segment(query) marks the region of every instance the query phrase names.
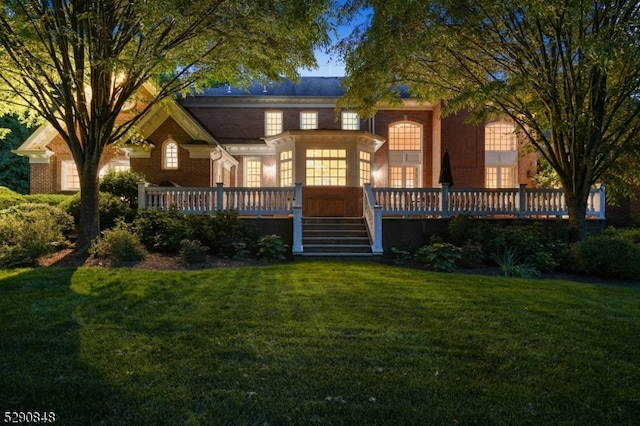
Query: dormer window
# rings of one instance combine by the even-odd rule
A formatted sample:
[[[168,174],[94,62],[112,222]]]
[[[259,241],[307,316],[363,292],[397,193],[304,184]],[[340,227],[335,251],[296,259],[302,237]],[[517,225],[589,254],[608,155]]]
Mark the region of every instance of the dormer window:
[[[318,129],[318,113],[314,111],[304,111],[300,113],[300,129],[305,130],[314,129]]]
[[[283,132],[283,116],[282,111],[265,111],[265,136],[273,136]]]
[[[342,123],[342,130],[360,130],[360,120],[358,114],[354,112],[348,112],[344,111],[341,115]]]
[[[163,168],[173,170],[178,169],[178,146],[177,142],[169,138],[163,145]]]

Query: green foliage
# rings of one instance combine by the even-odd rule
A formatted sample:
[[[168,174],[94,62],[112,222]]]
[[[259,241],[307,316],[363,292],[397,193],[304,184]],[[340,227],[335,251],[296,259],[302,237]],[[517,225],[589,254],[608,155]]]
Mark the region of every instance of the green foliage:
[[[460,249],[460,260],[458,261],[458,265],[464,268],[471,268],[480,266],[485,263],[486,257],[482,250],[481,244],[470,240],[464,243]]]
[[[247,250],[255,253],[256,243],[258,236],[257,230],[241,220],[237,210],[217,210],[211,214],[201,215],[195,218],[196,220],[198,232],[198,239],[211,249],[213,255],[227,257],[235,257],[238,252]]]
[[[571,265],[575,271],[583,274],[623,278],[638,278],[640,274],[640,229],[617,230],[611,227],[601,232],[589,235],[583,242],[572,244],[570,253]]]
[[[394,255],[393,259],[393,263],[398,266],[401,266],[406,264],[412,257],[412,256],[411,252],[406,250],[395,247],[392,247],[391,250]]]
[[[100,191],[104,193],[109,193],[119,197],[132,208],[137,208],[138,202],[138,183],[147,181],[143,174],[131,171],[121,171],[109,170],[100,180]]]
[[[192,240],[196,239],[209,249],[212,255],[232,258],[241,257],[246,253],[254,253],[257,239],[257,230],[241,220],[236,210],[215,211],[211,214],[194,215],[180,213],[177,208],[173,207],[166,211],[147,209],[140,211],[133,222],[133,227],[143,242],[148,248],[162,252],[179,253],[181,246],[181,241],[185,239]]]
[[[286,255],[289,249],[288,245],[284,243],[280,236],[274,234],[261,237],[258,242],[258,251],[257,255],[260,260],[267,263],[278,263],[286,261]]]
[[[512,248],[505,248],[504,250],[495,254],[492,258],[495,260],[504,276],[510,277],[533,278],[539,277],[540,273],[535,267],[528,263],[521,260],[516,250]]]
[[[24,196],[6,187],[0,186],[0,210],[6,209],[8,208],[25,202],[26,200]]]
[[[100,229],[105,230],[111,228],[117,223],[117,221],[122,219],[129,221],[136,212],[129,205],[118,196],[104,192],[100,192],[99,197]],[[79,193],[77,193],[60,202],[60,208],[65,210],[72,216],[77,224],[79,223],[81,199]]]
[[[7,129],[11,131],[4,138],[0,137],[0,186],[4,186],[22,194],[28,194],[30,187],[29,178],[30,170],[29,161],[26,157],[18,156],[11,151],[19,147],[28,137],[34,129],[34,128],[23,123],[17,115],[5,115],[0,117],[0,129]]]
[[[189,225],[189,221],[185,220],[185,215],[179,212],[174,205],[167,211],[152,209],[147,209],[139,211],[137,216],[133,222],[133,228],[144,245],[150,249],[161,252],[178,253],[181,248],[181,241],[193,238],[193,230]]]
[[[194,240],[185,239],[181,241],[181,248],[179,252],[179,258],[183,264],[191,264],[200,263],[205,261],[207,257],[208,248],[199,241]]]
[[[453,272],[456,268],[456,263],[461,259],[461,249],[449,243],[435,243],[430,245],[420,247],[415,254],[415,258],[420,262],[428,269],[439,272]]]
[[[23,204],[0,211],[0,268],[34,265],[39,258],[55,251],[67,243],[66,234],[72,227],[74,219],[59,209],[45,204]]]
[[[34,203],[47,204],[53,206],[58,206],[61,204],[71,196],[66,194],[31,194],[24,197],[27,202]]]
[[[121,261],[136,261],[144,259],[147,255],[145,248],[136,234],[131,231],[130,227],[120,221],[115,227],[105,230],[102,235],[93,241],[89,252],[99,258],[111,260],[116,262]]]
[[[470,2],[448,1],[412,1],[398,0],[363,2],[353,0],[350,5],[362,6],[370,17],[342,44],[347,73],[345,84],[347,90],[340,102],[345,107],[357,105],[362,117],[374,114],[378,105],[400,100],[406,92],[397,88],[405,83],[412,96],[431,102],[443,101],[443,115],[459,112],[478,123],[506,116],[522,130],[521,135],[555,171],[569,201],[569,236],[571,240],[584,238],[587,229],[582,212],[587,203],[588,189],[603,178],[612,185],[629,185],[639,180],[640,138],[635,137],[640,131],[639,103],[636,94],[640,92],[640,79],[636,70],[640,69],[639,44],[635,28],[639,26],[637,1],[560,2],[551,7],[546,0],[530,0],[515,2],[480,0]],[[605,132],[602,123],[607,123]]]

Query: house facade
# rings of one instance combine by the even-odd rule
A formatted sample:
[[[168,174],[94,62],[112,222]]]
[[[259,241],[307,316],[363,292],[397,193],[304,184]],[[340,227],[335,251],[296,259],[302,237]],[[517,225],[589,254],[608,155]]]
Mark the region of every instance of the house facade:
[[[163,186],[212,187],[221,182],[225,187],[263,188],[268,187],[288,187],[301,182],[303,189],[302,216],[362,216],[362,186],[394,188],[439,188],[442,159],[445,151],[449,153],[454,187],[477,188],[515,188],[523,184],[531,188],[536,169],[535,155],[523,153],[513,124],[507,121],[496,121],[477,126],[465,123],[466,113],[442,117],[441,104],[427,105],[404,95],[400,106],[381,107],[374,117],[365,120],[349,109],[336,112],[335,106],[343,91],[340,77],[302,77],[297,84],[286,80],[253,85],[246,89],[223,85],[153,108],[141,121],[139,127],[146,144],[107,148],[102,160],[102,171],[130,169],[144,174],[150,183]],[[31,193],[52,193],[78,190],[79,184],[71,154],[62,140],[50,126],[44,125],[14,152],[31,158]]]

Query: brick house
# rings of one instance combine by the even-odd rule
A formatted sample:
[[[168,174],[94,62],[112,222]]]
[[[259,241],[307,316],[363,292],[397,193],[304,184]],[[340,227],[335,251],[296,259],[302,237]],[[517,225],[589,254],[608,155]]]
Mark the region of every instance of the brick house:
[[[368,182],[373,187],[438,188],[441,159],[445,150],[449,152],[456,187],[485,188],[514,188],[521,184],[532,186],[531,178],[535,173],[535,156],[520,154],[514,126],[505,120],[481,126],[467,124],[463,113],[441,118],[441,104],[424,105],[404,95],[402,106],[382,107],[374,117],[364,120],[349,110],[336,114],[335,103],[344,91],[338,77],[302,77],[297,85],[287,80],[278,83],[256,84],[246,89],[222,85],[153,109],[141,120],[140,129],[149,146],[127,146],[107,149],[103,159],[103,170],[128,168],[141,172],[154,184],[169,183],[185,187],[211,187],[220,182],[229,187],[282,187],[301,182],[306,189],[304,215],[358,215],[359,187]],[[78,187],[77,173],[66,145],[49,125],[43,125],[15,153],[31,158],[31,193],[75,191]]]

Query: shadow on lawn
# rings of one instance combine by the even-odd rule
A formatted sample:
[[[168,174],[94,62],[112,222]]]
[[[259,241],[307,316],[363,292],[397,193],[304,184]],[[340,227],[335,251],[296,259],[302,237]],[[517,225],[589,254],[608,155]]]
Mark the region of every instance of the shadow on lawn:
[[[8,411],[38,413],[55,413],[56,424],[73,425],[94,424],[114,416],[113,407],[109,407],[109,400],[123,398],[118,389],[106,382],[101,374],[83,360],[80,338],[81,328],[74,310],[86,299],[72,291],[71,286],[76,268],[48,268],[22,271],[0,280],[0,324],[0,399],[3,415]]]

